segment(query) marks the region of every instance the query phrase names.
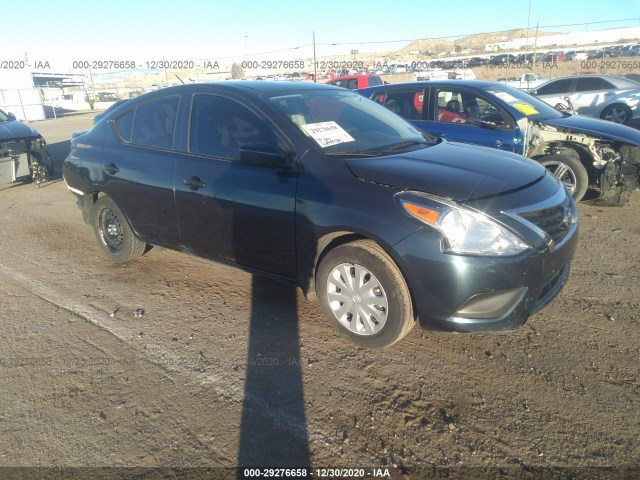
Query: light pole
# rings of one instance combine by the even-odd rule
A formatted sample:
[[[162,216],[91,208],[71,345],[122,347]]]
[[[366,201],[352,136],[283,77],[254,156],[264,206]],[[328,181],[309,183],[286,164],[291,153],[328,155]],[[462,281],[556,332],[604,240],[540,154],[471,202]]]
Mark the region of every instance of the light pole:
[[[529,32],[530,24],[531,4],[531,0],[529,0],[528,11],[527,25],[526,44],[525,52],[528,53]]]
[[[245,57],[246,61],[248,59],[247,46],[247,40],[248,36],[246,35],[244,36],[245,50]]]

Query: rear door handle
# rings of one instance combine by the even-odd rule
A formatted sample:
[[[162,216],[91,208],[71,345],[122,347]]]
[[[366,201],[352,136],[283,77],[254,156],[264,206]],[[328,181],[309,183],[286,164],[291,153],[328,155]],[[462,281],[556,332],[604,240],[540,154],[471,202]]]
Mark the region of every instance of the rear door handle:
[[[183,180],[183,184],[187,186],[192,190],[197,190],[201,188],[205,187],[205,183],[201,181],[200,177],[195,176],[191,176],[193,177],[186,178]]]
[[[104,166],[104,170],[108,172],[109,174],[113,175],[118,172],[119,172],[120,169],[113,163],[109,163]]]

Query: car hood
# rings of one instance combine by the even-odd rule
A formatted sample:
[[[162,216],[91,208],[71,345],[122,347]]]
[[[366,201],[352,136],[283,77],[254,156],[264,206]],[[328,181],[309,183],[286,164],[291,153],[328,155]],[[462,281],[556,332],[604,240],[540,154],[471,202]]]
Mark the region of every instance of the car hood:
[[[355,159],[346,160],[347,165],[357,178],[402,189],[415,190],[461,201],[466,201],[516,190],[533,183],[545,176],[545,169],[535,162],[518,155],[493,149],[441,140],[438,144],[428,148],[400,154],[375,158]]]
[[[558,128],[567,128],[573,131],[588,134],[594,136],[627,143],[634,145],[640,145],[640,131],[627,126],[604,120],[589,118],[573,115],[561,118],[548,120],[539,122]]]
[[[4,141],[27,137],[32,138],[37,136],[37,134],[34,134],[34,130],[18,121],[13,120],[6,122],[0,122],[0,141]]]

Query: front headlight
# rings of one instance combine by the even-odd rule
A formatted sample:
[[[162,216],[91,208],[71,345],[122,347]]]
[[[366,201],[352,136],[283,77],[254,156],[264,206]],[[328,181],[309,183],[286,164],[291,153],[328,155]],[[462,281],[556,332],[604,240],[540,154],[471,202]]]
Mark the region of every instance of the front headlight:
[[[462,207],[445,203],[429,198],[420,204],[404,200],[401,201],[402,205],[407,213],[438,231],[442,237],[442,247],[444,252],[456,254],[489,256],[512,256],[520,254],[530,248],[522,239],[484,214]]]

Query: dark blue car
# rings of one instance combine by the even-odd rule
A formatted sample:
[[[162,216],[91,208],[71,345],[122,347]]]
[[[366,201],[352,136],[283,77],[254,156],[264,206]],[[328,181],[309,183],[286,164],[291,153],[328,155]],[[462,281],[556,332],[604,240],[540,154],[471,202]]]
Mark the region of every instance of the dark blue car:
[[[0,185],[31,178],[38,184],[51,178],[53,174],[53,162],[46,149],[46,143],[43,137],[34,129],[17,120],[13,113],[0,110]]]
[[[450,81],[430,81],[387,85],[358,90],[359,93],[383,105],[426,132],[454,141],[476,144],[513,152],[534,159],[542,164],[564,183],[577,201],[583,198],[588,188],[596,190],[603,196],[598,200],[603,203],[624,203],[630,192],[637,187],[640,168],[640,132],[628,127],[608,122],[561,113],[542,101],[520,90],[495,82],[454,80]]]
[[[169,87],[131,100],[109,112],[90,131],[72,140],[70,153],[63,166],[64,181],[76,197],[86,222],[93,226],[100,249],[115,262],[130,262],[145,253],[150,245],[162,245],[231,264],[299,285],[308,296],[317,298],[329,322],[352,342],[371,347],[388,346],[403,337],[418,319],[424,328],[464,332],[502,330],[517,327],[554,298],[567,278],[578,237],[575,204],[563,185],[536,163],[515,154],[428,137],[385,108],[353,92],[326,85],[279,82],[222,82]]]

